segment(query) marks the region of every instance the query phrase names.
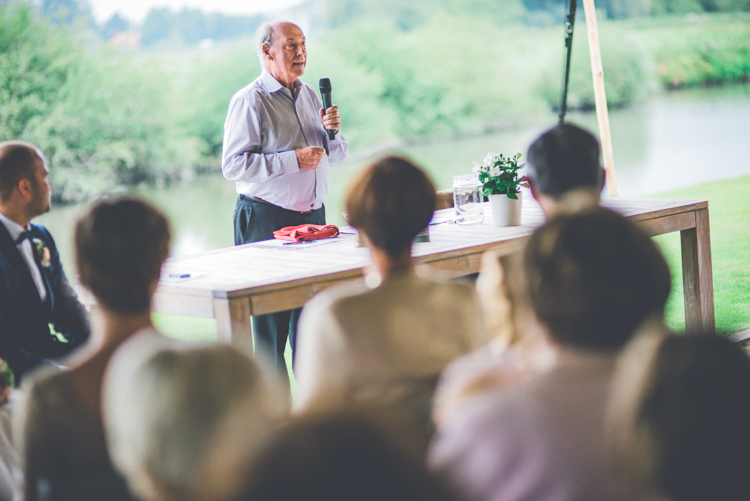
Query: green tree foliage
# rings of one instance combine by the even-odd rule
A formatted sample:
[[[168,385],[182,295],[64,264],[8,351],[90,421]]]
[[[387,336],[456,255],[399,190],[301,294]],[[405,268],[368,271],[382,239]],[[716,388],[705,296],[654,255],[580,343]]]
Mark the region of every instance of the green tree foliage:
[[[193,143],[175,123],[175,103],[165,74],[149,63],[109,49],[88,50],[63,26],[52,26],[33,8],[25,4],[0,5],[0,136],[4,139],[22,139],[39,145],[48,157],[53,185],[53,196],[59,200],[80,200],[90,195],[125,185],[174,177],[184,168],[192,166],[198,160]]]
[[[482,18],[490,22],[503,23],[522,19],[524,11],[521,0],[415,0],[408,2],[400,0],[328,0],[323,11],[324,24],[330,28],[368,20],[377,20],[386,24],[392,25],[401,30],[407,31],[429,22],[437,11],[453,16]]]
[[[179,43],[194,44],[204,39],[220,40],[253,34],[262,21],[262,16],[228,16],[216,13],[207,14],[198,9],[191,9],[186,7],[180,11],[174,12],[167,8],[151,8],[141,28],[143,44],[148,46],[165,39],[171,39]]]
[[[649,56],[646,50],[636,37],[610,23],[600,25],[600,45],[608,105],[616,107],[627,105],[649,94],[652,87],[652,79],[653,71]],[[595,105],[588,39],[585,30],[579,28],[575,34],[573,46],[573,51],[568,98],[568,107],[572,109],[594,109]],[[559,108],[560,73],[550,68],[542,79],[540,89],[548,104],[555,109]]]
[[[66,24],[70,24],[76,21],[82,21],[85,26],[94,26],[94,21],[90,6],[86,0],[42,0],[41,5],[41,9],[44,15],[49,18],[53,24],[61,23]]]
[[[178,102],[183,103],[179,108],[182,112],[179,119],[190,136],[195,138],[197,147],[204,160],[204,164],[218,165],[222,149],[224,120],[226,116],[230,99],[236,92],[251,82],[260,74],[261,70],[252,39],[240,39],[216,53],[212,52],[199,52],[184,65],[185,70],[176,77],[176,89]]]
[[[652,10],[652,0],[607,0],[604,4],[607,14],[610,19],[622,19],[646,16],[650,15]]]
[[[750,25],[742,22],[728,22],[710,29],[701,29],[701,36],[695,36],[694,30],[667,30],[659,44],[654,56],[657,66],[657,73],[661,84],[669,88],[742,81],[750,80]]]
[[[396,117],[396,135],[403,137],[428,134],[444,134],[478,126],[497,115],[508,101],[503,92],[503,85],[497,83],[503,71],[498,64],[504,49],[497,43],[498,29],[490,23],[466,17],[458,18],[438,13],[427,23],[407,32],[400,31],[397,26],[371,21],[353,24],[335,31],[325,38],[326,45],[336,48],[347,65],[359,67],[378,84],[368,88],[378,91],[377,101],[380,108],[390,110]]]
[[[45,19],[31,6],[21,3],[0,4],[0,104],[0,138],[13,138],[20,137],[30,121],[45,114],[58,101],[60,90],[67,81],[70,73],[75,70],[75,61],[81,56],[81,51],[67,31],[60,27],[50,27]]]

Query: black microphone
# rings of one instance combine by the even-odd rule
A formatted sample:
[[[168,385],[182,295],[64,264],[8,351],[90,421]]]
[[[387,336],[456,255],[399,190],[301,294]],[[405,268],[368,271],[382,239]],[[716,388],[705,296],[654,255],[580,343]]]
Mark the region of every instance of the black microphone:
[[[332,88],[331,86],[330,79],[326,78],[322,78],[319,82],[320,93],[324,108],[324,112],[332,106],[331,96],[331,92]],[[335,136],[335,130],[331,130],[327,130],[328,136],[330,140],[334,140]]]

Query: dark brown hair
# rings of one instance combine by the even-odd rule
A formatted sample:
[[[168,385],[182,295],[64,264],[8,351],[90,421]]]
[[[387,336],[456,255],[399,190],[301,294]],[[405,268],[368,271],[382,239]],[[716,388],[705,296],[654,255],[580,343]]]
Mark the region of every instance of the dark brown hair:
[[[707,334],[651,335],[637,337],[623,355],[615,378],[608,425],[622,473],[628,482],[654,490],[667,499],[685,501],[750,499],[750,426],[750,360],[742,348],[712,332]]]
[[[76,262],[81,281],[96,297],[100,303],[115,313],[132,314],[149,310],[153,283],[158,279],[161,267],[168,254],[170,242],[170,230],[168,221],[162,213],[144,201],[129,197],[97,202],[78,222],[75,231]]]
[[[546,223],[533,234],[526,247],[524,261],[530,298],[536,315],[554,339],[561,343],[592,349],[616,349],[622,347],[630,338],[638,326],[651,314],[663,312],[671,286],[671,280],[667,263],[651,239],[630,221],[606,209],[594,208],[579,213],[559,216]]]
[[[599,142],[593,134],[573,124],[561,124],[550,129],[537,138],[530,146],[527,153],[527,173],[536,190],[545,195],[558,198],[572,190],[580,188],[601,189],[604,172],[601,167]]]
[[[294,419],[277,433],[276,437],[259,456],[250,478],[249,487],[241,500],[252,501],[280,500],[289,501],[321,500],[334,501],[354,500],[365,501],[455,501],[459,499],[443,481],[425,468],[423,459],[404,446],[408,439],[401,440],[402,430],[359,415],[356,411],[338,414],[306,415]]]
[[[17,141],[0,142],[0,201],[4,203],[9,201],[15,188],[22,179],[32,179],[34,176],[34,166],[39,162],[44,161],[39,152],[34,146],[28,143]]]
[[[406,159],[392,156],[379,160],[365,169],[350,186],[346,198],[346,206],[349,224],[363,231],[372,245],[385,251],[392,256],[398,255],[410,248],[412,242],[418,233],[426,228],[435,208],[436,193],[435,186],[421,169]]]

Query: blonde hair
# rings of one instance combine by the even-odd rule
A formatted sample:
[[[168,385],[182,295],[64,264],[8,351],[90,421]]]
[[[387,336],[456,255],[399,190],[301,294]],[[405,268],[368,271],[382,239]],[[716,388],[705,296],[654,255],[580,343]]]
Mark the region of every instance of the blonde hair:
[[[140,365],[127,381],[117,383],[118,393],[105,397],[105,422],[113,464],[125,475],[132,490],[140,497],[152,501],[228,499],[240,489],[253,455],[272,430],[274,411],[259,368],[253,360],[233,347],[226,345],[212,346],[180,350],[172,349],[158,351]]]

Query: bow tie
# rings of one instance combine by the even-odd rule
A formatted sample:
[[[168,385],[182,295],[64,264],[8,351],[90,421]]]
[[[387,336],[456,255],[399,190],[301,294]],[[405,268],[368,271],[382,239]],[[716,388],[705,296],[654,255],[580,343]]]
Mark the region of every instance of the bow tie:
[[[23,231],[15,241],[15,243],[17,246],[22,244],[24,240],[29,239],[27,240],[31,241],[31,237],[30,233],[28,230],[24,231]]]

